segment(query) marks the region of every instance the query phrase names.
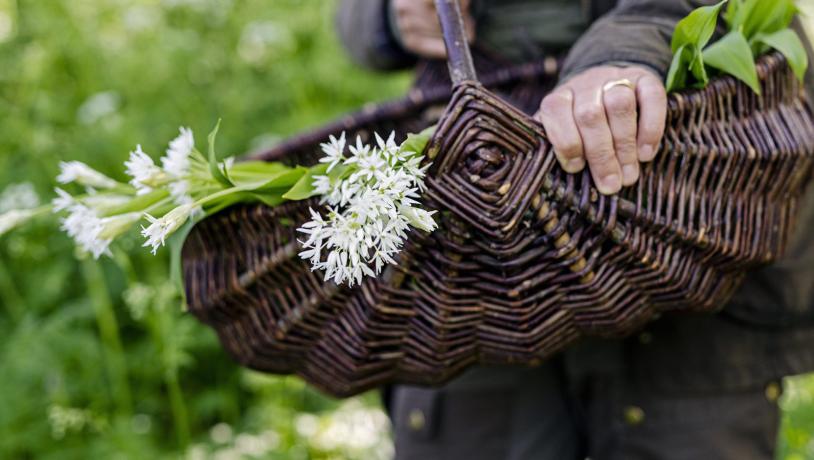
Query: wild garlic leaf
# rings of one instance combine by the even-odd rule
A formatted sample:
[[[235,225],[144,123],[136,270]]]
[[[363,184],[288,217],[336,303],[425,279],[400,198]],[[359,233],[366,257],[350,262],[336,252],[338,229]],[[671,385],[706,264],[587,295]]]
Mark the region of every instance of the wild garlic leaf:
[[[675,54],[680,47],[687,45],[693,45],[699,50],[704,48],[711,38],[715,30],[719,13],[726,0],[724,0],[717,4],[712,6],[699,7],[694,10],[677,24],[672,37],[671,46],[672,50]]]
[[[725,18],[730,30],[740,30],[749,41],[758,34],[775,32],[788,27],[794,16],[798,11],[793,0],[731,0]]]
[[[730,32],[719,40],[708,47],[703,51],[704,61],[711,67],[733,76],[747,84],[753,90],[759,95],[761,91],[753,56],[747,40],[741,31],[735,30]]]
[[[233,185],[231,181],[224,175],[219,166],[215,153],[215,149],[214,147],[217,134],[221,122],[220,118],[213,130],[208,136],[208,158],[210,173],[217,181],[227,188]]]
[[[325,175],[329,166],[327,163],[320,163],[310,168],[309,167],[307,172],[301,176],[299,180],[293,185],[293,187],[283,194],[282,197],[287,200],[301,200],[309,198],[317,194],[313,185],[314,176]]]
[[[770,34],[761,34],[755,37],[755,41],[777,50],[783,54],[797,77],[800,81],[804,80],[806,71],[809,63],[807,54],[805,48],[798,35],[792,29],[783,29]]]
[[[692,50],[688,49],[688,45],[682,45],[674,54],[667,76],[666,87],[667,91],[670,92],[677,91],[686,88],[688,73],[688,68],[693,56]]]
[[[301,177],[307,173],[308,169],[302,166],[298,166],[264,177],[250,177],[246,178],[233,175],[235,188],[236,187],[244,191],[261,192],[271,190],[279,191],[279,189],[287,190],[294,186],[299,181]]]
[[[424,150],[427,144],[434,133],[436,128],[436,124],[425,129],[418,133],[411,133],[407,135],[407,139],[403,142],[399,148],[399,152],[413,152],[420,155]]]
[[[704,61],[703,54],[699,50],[692,46],[693,55],[690,64],[690,70],[696,81],[696,86],[701,87],[705,87],[709,82],[709,80]]]

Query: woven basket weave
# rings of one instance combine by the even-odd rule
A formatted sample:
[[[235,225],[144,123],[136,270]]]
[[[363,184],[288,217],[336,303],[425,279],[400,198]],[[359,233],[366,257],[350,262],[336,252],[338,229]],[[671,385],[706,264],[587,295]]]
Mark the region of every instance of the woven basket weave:
[[[505,100],[472,81],[458,82],[452,94],[419,92],[398,103],[381,106],[291,141],[263,157],[309,163],[315,161],[319,142],[342,129],[352,136],[394,128],[402,135],[434,122],[432,104],[451,97],[426,154],[433,159],[423,203],[438,212],[439,229],[430,235],[414,231],[397,265],[352,289],[327,283],[298,256],[297,227],[309,219],[308,208],[318,206],[314,200],[287,203],[272,209],[261,205],[238,205],[197,224],[184,246],[184,271],[189,311],[216,330],[224,346],[242,364],[262,371],[297,374],[328,393],[345,397],[387,382],[441,384],[475,363],[534,365],[582,336],[618,336],[630,333],[660,313],[670,311],[713,311],[723,306],[748,269],[773,261],[781,254],[794,224],[796,206],[811,176],[814,147],[814,120],[800,85],[780,55],[763,56],[757,64],[763,92],[761,97],[730,77],[716,78],[707,88],[670,95],[666,135],[654,162],[642,166],[641,180],[612,198],[597,194],[589,173],[570,175],[561,171],[541,126]],[[536,90],[518,92],[536,103],[553,82],[553,68],[540,65],[490,76],[497,87],[511,88],[537,74]]]

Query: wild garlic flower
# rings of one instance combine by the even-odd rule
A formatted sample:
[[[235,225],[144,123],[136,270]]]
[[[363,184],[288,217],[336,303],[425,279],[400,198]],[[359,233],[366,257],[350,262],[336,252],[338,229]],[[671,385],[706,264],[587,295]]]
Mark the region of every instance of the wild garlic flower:
[[[159,247],[165,245],[165,239],[175,232],[185,223],[196,210],[196,206],[192,204],[184,204],[175,208],[160,218],[156,218],[148,214],[144,215],[151,224],[147,227],[142,227],[141,235],[148,239],[143,245],[144,247],[151,246],[151,252],[155,255]]]
[[[145,194],[150,192],[155,187],[161,186],[167,182],[168,178],[167,174],[155,164],[152,158],[143,151],[140,143],[133,152],[131,150],[129,158],[124,164],[126,168],[126,172],[132,179],[129,183],[136,188],[138,194]]]
[[[165,155],[161,160],[163,168],[166,172],[178,178],[182,178],[188,174],[190,167],[190,156],[194,148],[194,137],[191,128],[179,127],[180,134],[170,142]]]
[[[103,254],[109,254],[108,248],[112,240],[105,240],[100,237],[100,233],[103,227],[102,221],[94,210],[80,203],[76,203],[68,208],[68,215],[61,219],[61,227],[75,242],[80,248],[92,254],[94,258],[98,258]]]
[[[67,210],[72,206],[76,204],[76,201],[74,197],[62,189],[57,186],[54,190],[57,195],[58,196],[51,201],[53,213],[55,213]]]
[[[94,188],[107,189],[113,188],[117,186],[118,182],[107,176],[95,170],[86,164],[79,161],[71,161],[69,162],[60,162],[60,173],[57,177],[58,182],[64,184],[75,182],[81,185]]]
[[[171,176],[168,188],[176,204],[183,205],[188,204],[194,201],[190,194],[190,185],[189,178],[191,167],[191,159],[194,149],[194,138],[193,133],[190,128],[180,127],[179,130],[180,134],[170,142],[165,155],[161,160],[164,171]]]
[[[343,154],[346,142],[344,131],[338,139],[332,135],[329,138],[329,143],[323,143],[320,145],[325,156],[318,161],[321,163],[329,163],[327,170],[329,172],[338,164],[345,160]]]
[[[322,145],[325,156],[319,161],[330,164],[329,169],[341,163],[345,168],[339,177],[314,176],[313,186],[329,209],[327,219],[311,208],[311,220],[297,230],[306,236],[300,257],[309,260],[313,270],[323,270],[325,278],[337,284],[347,283],[351,286],[362,281],[364,276],[378,276],[385,265],[395,263],[395,257],[403,246],[411,226],[431,233],[436,227],[432,213],[419,207],[419,191],[423,189],[423,178],[426,167],[419,167],[423,158],[414,152],[402,152],[391,134],[386,141],[376,134],[376,147],[365,144],[357,137],[355,145],[348,146],[349,156],[345,157],[345,133],[338,139],[331,137],[330,142]]]

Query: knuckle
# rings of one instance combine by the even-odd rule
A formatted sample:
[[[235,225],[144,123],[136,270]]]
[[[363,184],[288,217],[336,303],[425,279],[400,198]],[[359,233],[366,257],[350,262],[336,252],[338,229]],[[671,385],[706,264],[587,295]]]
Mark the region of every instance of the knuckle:
[[[636,104],[635,96],[630,90],[624,89],[617,89],[609,92],[605,94],[604,100],[607,112],[612,115],[621,116],[630,116],[635,112]]]
[[[584,104],[576,107],[574,111],[574,117],[579,124],[586,126],[597,126],[602,122],[605,116],[601,106],[597,104]]]
[[[602,168],[607,166],[611,166],[615,161],[615,157],[613,153],[610,149],[600,148],[596,149],[590,149],[586,150],[585,154],[586,158],[591,165],[597,167]]]
[[[565,107],[566,107],[566,96],[560,92],[556,92],[548,95],[542,100],[541,104],[540,109],[543,114],[552,116],[555,115]]]
[[[580,143],[569,140],[562,142],[555,146],[555,151],[564,157],[569,158],[574,158],[582,156],[582,147]]]

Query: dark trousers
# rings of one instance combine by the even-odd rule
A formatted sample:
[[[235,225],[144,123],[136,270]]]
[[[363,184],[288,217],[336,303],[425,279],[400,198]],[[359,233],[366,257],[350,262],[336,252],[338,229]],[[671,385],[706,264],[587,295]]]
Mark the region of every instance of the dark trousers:
[[[400,385],[393,388],[389,400],[396,444],[396,460],[497,460],[501,459],[520,460],[663,460],[732,460],[773,459],[779,424],[779,381],[771,380],[759,383],[744,381],[743,385],[716,385],[718,373],[704,371],[714,365],[701,356],[664,355],[661,360],[631,361],[630,347],[646,347],[653,338],[646,333],[632,341],[595,340],[584,343],[536,368],[486,367],[472,369],[440,390]],[[676,385],[687,373],[685,365],[705,363],[689,383]],[[723,364],[720,372],[731,372]],[[721,359],[712,353],[708,359]]]

